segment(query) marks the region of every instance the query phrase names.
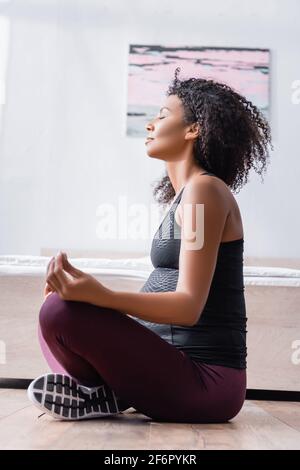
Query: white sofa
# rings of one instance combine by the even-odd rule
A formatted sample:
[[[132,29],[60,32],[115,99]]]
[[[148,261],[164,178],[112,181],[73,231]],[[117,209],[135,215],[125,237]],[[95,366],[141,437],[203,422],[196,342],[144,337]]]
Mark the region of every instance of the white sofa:
[[[248,321],[248,388],[259,389],[300,391],[300,270],[273,266],[244,266],[245,293]],[[31,378],[46,372],[49,368],[41,353],[37,333],[37,317],[43,298],[46,268],[50,256],[2,255],[0,261],[0,377]],[[134,292],[139,290],[153,269],[149,256],[134,258],[69,258],[72,264],[82,270],[92,274],[111,289]]]

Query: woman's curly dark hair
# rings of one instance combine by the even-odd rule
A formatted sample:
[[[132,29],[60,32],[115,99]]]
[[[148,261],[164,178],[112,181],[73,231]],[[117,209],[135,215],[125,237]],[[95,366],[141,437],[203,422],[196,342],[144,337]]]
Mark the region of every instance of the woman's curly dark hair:
[[[185,124],[200,123],[200,136],[194,140],[194,158],[202,168],[220,178],[236,193],[248,180],[248,174],[252,166],[261,175],[265,171],[269,156],[268,143],[272,149],[270,126],[264,115],[254,104],[225,84],[210,80],[198,78],[192,78],[182,81],[177,77],[180,70],[178,66],[175,71],[175,76],[165,95],[176,95],[182,100]],[[156,199],[159,204],[168,204],[176,194],[167,173],[154,188],[153,195],[160,194]]]

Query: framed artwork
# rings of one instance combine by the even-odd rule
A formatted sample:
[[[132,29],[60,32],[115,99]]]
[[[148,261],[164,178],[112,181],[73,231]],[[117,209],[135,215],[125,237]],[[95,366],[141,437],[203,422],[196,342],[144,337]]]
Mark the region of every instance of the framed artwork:
[[[191,77],[211,79],[225,83],[251,101],[269,118],[269,86],[270,64],[270,49],[205,47],[177,47],[153,45],[142,45],[130,44],[129,49],[127,117],[127,136],[144,137],[146,133],[145,125],[157,114],[168,87],[173,78],[176,67],[182,68],[179,76],[181,80]]]

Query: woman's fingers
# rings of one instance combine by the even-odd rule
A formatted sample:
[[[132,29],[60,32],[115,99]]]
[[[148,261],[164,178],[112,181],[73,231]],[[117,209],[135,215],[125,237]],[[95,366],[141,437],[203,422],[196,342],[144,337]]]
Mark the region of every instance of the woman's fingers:
[[[54,290],[53,286],[51,286],[50,282],[46,280],[46,283],[44,289],[44,296],[45,296],[50,292]],[[48,279],[50,266],[54,258],[55,257],[51,257],[51,258],[46,268],[46,279]]]
[[[47,282],[52,290],[52,291],[57,292],[58,290],[56,286],[55,286],[53,282],[51,282],[48,278]]]
[[[51,258],[47,268],[48,275],[47,276],[47,282],[51,288],[53,290],[57,292],[61,295],[67,295],[67,288],[71,282],[72,278],[77,278],[82,275],[82,272],[74,267],[68,262],[67,257],[65,253],[59,252],[56,256]]]
[[[46,283],[44,287],[44,295],[46,295],[50,292],[52,292],[52,289],[50,285],[49,285],[47,281],[46,282]]]
[[[54,256],[52,256],[47,266],[46,271],[47,276],[48,274],[50,265],[54,259]]]
[[[62,256],[63,256],[61,252],[56,256],[55,261],[54,273],[55,279],[60,286],[61,289],[66,286],[69,282],[69,280],[63,270],[64,270]]]
[[[48,287],[48,288],[54,290],[52,291],[56,291],[56,289],[54,285],[49,278],[49,275],[51,271],[54,260],[54,257],[52,256],[47,266],[46,271],[46,281],[45,292],[44,292],[46,296],[47,292],[47,285]]]
[[[69,262],[65,253],[64,252],[62,257],[63,269],[68,273],[72,275],[74,278],[78,278],[82,275],[82,271],[76,268],[72,265]]]
[[[61,286],[59,282],[56,277],[54,270],[55,270],[55,263],[56,259],[53,257],[54,258],[50,261],[48,271],[47,281],[51,288],[58,292],[59,291],[61,290]]]

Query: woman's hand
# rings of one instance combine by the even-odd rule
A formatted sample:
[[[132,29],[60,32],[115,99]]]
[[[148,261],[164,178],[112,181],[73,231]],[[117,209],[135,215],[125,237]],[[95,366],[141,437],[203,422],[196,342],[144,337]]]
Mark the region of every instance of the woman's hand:
[[[92,276],[76,268],[70,264],[65,253],[59,252],[59,254],[51,259],[49,264],[47,276],[48,293],[56,291],[62,300],[68,300],[86,302],[100,306],[105,306],[108,299],[113,292],[106,288],[97,280]]]
[[[54,292],[53,290],[47,282],[46,281],[44,288],[44,293],[43,291],[44,296],[44,300],[46,300],[47,297]],[[50,265],[54,257],[52,257],[49,262],[46,269],[46,274],[48,277],[49,269]]]
[[[51,294],[54,292],[47,282],[46,283],[44,287],[44,299],[45,299]]]

